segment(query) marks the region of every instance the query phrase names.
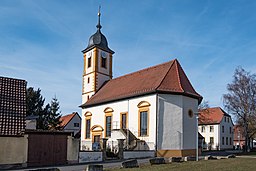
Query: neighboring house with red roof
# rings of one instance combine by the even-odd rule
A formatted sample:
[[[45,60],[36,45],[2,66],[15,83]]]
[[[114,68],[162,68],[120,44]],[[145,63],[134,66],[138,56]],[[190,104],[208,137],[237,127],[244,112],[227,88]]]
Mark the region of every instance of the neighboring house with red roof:
[[[204,136],[205,140],[206,148],[209,150],[213,150],[232,149],[233,147],[233,124],[231,116],[224,111],[224,110],[219,107],[216,107],[212,108],[208,108],[200,111],[199,118],[199,122],[198,131]]]
[[[117,143],[117,139],[125,139],[125,149],[148,150],[155,150],[158,156],[163,156],[167,157],[174,156],[187,156],[196,154],[196,118],[193,112],[197,112],[198,104],[202,101],[202,96],[195,91],[177,59],[113,79],[112,78],[112,55],[115,53],[109,49],[106,37],[101,32],[101,26],[98,22],[96,33],[90,37],[88,47],[83,51],[84,57],[83,84],[82,93],[82,116],[81,145],[82,149],[92,149],[92,144],[97,143],[103,138],[108,138],[107,144],[111,147]]]
[[[78,133],[79,135],[81,128],[81,119],[80,115],[76,112],[71,113],[73,114],[69,114],[61,117],[60,119],[62,122],[61,121],[61,126],[63,130],[63,131],[68,132],[73,132],[75,137],[76,136],[77,136]]]
[[[234,145],[236,149],[243,149],[243,147],[245,144],[245,136],[244,129],[243,127],[239,125],[235,125],[234,128],[234,136],[233,145]]]

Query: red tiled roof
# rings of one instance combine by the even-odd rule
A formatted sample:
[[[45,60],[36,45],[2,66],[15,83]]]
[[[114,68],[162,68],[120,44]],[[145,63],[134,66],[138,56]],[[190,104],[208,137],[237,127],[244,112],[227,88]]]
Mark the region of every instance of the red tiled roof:
[[[177,59],[158,65],[151,67],[129,74],[113,79],[109,81],[94,95],[84,104],[81,105],[81,107],[85,107],[92,106],[100,104],[107,102],[118,100],[131,97],[143,95],[151,93],[161,92],[166,93],[181,94],[189,96],[196,98],[200,101],[202,100],[202,96],[201,96],[195,91],[184,72],[179,63]]]
[[[61,121],[62,121],[60,125],[60,126],[64,128],[70,121],[71,119],[72,121],[72,118],[78,113],[74,112],[71,114],[69,114],[61,117],[60,120]]]
[[[0,77],[0,135],[12,136],[19,135],[23,134],[25,130],[26,107],[26,81],[24,80],[16,79],[12,78]]]
[[[213,108],[209,108],[199,111],[200,112],[199,115],[199,120],[198,120],[200,125],[207,124],[216,124],[220,123],[224,115],[229,117],[231,118],[229,114],[228,114],[223,110],[219,107],[215,107]],[[232,122],[232,120],[229,121]]]

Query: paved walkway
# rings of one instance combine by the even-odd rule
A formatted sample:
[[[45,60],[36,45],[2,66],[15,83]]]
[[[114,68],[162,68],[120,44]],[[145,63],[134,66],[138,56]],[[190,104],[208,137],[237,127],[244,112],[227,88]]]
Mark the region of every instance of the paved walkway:
[[[71,165],[59,166],[45,167],[35,168],[21,169],[13,170],[16,171],[20,171],[25,170],[23,171],[27,171],[31,170],[29,171],[40,169],[58,168],[62,171],[84,171],[86,168],[88,164],[79,164],[75,165]],[[109,161],[96,163],[93,164],[102,164],[104,168],[116,168],[114,167],[120,168],[123,161],[117,160],[113,161]],[[140,166],[142,164],[146,164],[148,163],[149,165],[149,158],[145,159],[137,159]]]

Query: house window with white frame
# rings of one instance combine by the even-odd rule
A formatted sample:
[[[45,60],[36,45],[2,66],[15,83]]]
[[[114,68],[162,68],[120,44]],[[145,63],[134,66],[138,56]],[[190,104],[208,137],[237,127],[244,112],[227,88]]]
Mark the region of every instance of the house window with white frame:
[[[210,132],[214,132],[214,126],[210,126]]]
[[[210,144],[214,144],[214,137],[210,137]]]
[[[204,133],[205,131],[205,126],[202,126],[201,128],[201,132]]]
[[[79,127],[79,123],[74,123],[74,127]]]

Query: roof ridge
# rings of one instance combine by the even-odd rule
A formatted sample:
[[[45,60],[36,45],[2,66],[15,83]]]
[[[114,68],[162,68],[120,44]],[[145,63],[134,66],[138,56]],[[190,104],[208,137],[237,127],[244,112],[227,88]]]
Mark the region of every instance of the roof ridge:
[[[173,59],[175,60],[172,60],[172,62],[168,70],[164,76],[160,83],[156,88],[156,90],[160,87],[163,81],[164,81],[170,70],[174,64],[174,61],[177,59]],[[171,62],[171,61],[170,60],[170,62]]]
[[[178,64],[177,62],[178,66],[179,64],[179,67],[182,71],[185,77],[186,81],[189,81],[187,82],[191,85],[190,86],[195,93],[196,94],[200,96],[201,96],[194,88],[192,84],[188,78],[185,72],[182,67],[178,61],[177,59]],[[179,77],[179,82],[181,85],[180,80],[180,74]],[[183,91],[185,92],[183,88],[182,86]]]
[[[4,76],[0,76],[0,78],[8,79],[13,80],[23,81],[28,82],[24,79],[19,78],[15,78]]]
[[[179,64],[177,60],[175,60],[174,63],[176,63],[177,67],[176,68],[177,75],[178,77],[178,81],[179,85],[183,92],[185,92],[184,89],[181,84],[181,80],[178,68],[179,67],[178,64]],[[183,69],[182,71],[184,72]],[[180,67],[181,67],[181,66],[180,65]]]
[[[117,77],[109,81],[121,79],[124,77],[125,77],[138,73],[151,69],[159,67],[159,66],[167,64],[172,62],[175,60],[171,60],[171,61],[166,62],[153,66],[142,69],[141,70],[129,73],[122,76]]]

